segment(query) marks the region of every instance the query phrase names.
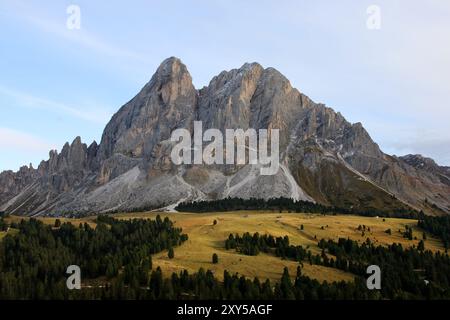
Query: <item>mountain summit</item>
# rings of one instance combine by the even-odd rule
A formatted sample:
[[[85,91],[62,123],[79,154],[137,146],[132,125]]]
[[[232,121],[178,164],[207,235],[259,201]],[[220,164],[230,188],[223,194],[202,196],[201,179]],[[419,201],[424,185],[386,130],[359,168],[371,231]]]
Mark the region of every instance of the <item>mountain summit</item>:
[[[351,124],[340,114],[321,104],[317,104],[293,87],[281,73],[272,68],[264,68],[257,63],[246,63],[241,68],[222,72],[211,80],[208,86],[198,90],[193,86],[191,77],[185,65],[177,58],[172,57],[164,60],[151,79],[134,98],[119,109],[106,126],[99,145],[95,142],[88,146],[78,137],[70,144],[66,143],[60,153],[50,151],[49,160],[41,162],[38,168],[23,167],[17,172],[5,171],[0,174],[0,210],[21,215],[69,215],[166,207],[170,209],[180,201],[216,199],[229,197],[256,198],[287,197],[343,207],[391,210],[413,208],[436,214],[450,212],[450,176],[448,168],[436,166],[434,162],[418,160],[417,156],[397,157],[384,154],[360,123]],[[188,129],[192,134],[194,121],[202,121],[204,129],[259,129],[278,128],[280,133],[280,168],[274,176],[261,176],[256,165],[175,165],[171,162],[170,153],[174,143],[170,141],[171,131],[180,128]]]

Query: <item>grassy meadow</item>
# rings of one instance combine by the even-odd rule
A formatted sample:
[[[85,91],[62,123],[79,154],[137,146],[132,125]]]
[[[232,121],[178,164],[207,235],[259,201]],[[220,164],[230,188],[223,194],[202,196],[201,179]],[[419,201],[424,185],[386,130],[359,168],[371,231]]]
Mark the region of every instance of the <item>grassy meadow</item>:
[[[153,267],[159,266],[166,275],[186,269],[190,272],[195,272],[201,267],[212,270],[217,277],[222,278],[224,270],[249,277],[257,276],[261,279],[279,280],[285,266],[289,268],[291,276],[295,275],[298,262],[283,260],[277,257],[262,253],[257,256],[248,256],[238,253],[234,250],[225,250],[224,243],[230,233],[236,234],[251,233],[270,234],[274,236],[289,236],[290,244],[306,246],[314,253],[320,253],[317,243],[321,238],[337,240],[342,237],[364,242],[368,238],[377,244],[384,245],[395,243],[400,243],[405,247],[416,245],[423,236],[423,232],[417,228],[417,221],[413,220],[393,218],[380,218],[345,215],[325,215],[312,214],[240,211],[221,213],[177,213],[159,212],[125,213],[113,214],[116,219],[154,219],[158,214],[164,217],[168,217],[189,236],[189,240],[174,249],[175,255],[174,259],[169,259],[166,251],[153,255]],[[321,281],[336,281],[341,280],[350,281],[355,277],[351,274],[332,268],[304,263],[303,274]],[[441,241],[427,234],[426,249],[444,251]],[[74,224],[87,223],[95,228],[95,216],[77,219],[59,218],[62,222],[70,222]],[[409,240],[403,237],[402,233],[408,225],[413,231],[414,240]],[[40,218],[45,224],[54,225],[56,218]],[[213,265],[212,258],[213,253],[217,253],[219,257],[219,263]],[[19,222],[22,217],[14,216],[7,218],[11,221]],[[360,230],[359,226],[365,225],[366,230]],[[386,233],[386,229],[391,229],[391,234]],[[0,239],[7,233],[0,233]],[[9,232],[16,232],[11,228]]]

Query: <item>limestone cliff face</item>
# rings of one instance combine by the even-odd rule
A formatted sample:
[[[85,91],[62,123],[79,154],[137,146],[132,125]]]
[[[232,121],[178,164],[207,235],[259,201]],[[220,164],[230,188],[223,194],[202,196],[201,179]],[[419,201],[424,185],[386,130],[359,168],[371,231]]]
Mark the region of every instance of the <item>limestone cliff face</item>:
[[[48,160],[41,163],[37,169],[23,167],[16,173],[7,171],[0,174],[0,210],[22,215],[45,214],[59,214],[72,215],[134,209],[166,207],[171,210],[179,201],[230,197],[247,197],[267,198],[280,196],[354,208],[378,208],[389,210],[412,207],[436,214],[450,211],[450,198],[449,169],[437,166],[432,160],[423,160],[413,156],[398,158],[384,154],[360,123],[351,124],[339,113],[321,104],[317,104],[293,87],[283,75],[273,68],[264,68],[256,63],[246,63],[241,68],[221,72],[204,88],[196,90],[186,66],[178,59],[172,57],[164,61],[141,91],[115,114],[105,128],[100,144],[94,142],[88,147],[78,138],[63,147],[60,153],[51,150]],[[169,156],[174,143],[170,141],[171,131],[183,127],[193,133],[193,121],[203,121],[203,131],[209,128],[226,129],[279,129],[280,139],[281,167],[274,176],[261,176],[257,165],[222,166],[218,165],[174,165]]]
[[[185,66],[177,58],[169,58],[163,62],[148,84],[129,102],[122,107],[112,118],[105,129],[102,138],[99,151],[101,159],[106,159],[118,153],[134,158],[148,157],[156,144],[163,140],[170,138],[171,131],[179,127],[188,127],[192,121],[197,103],[197,92],[192,83],[192,79]]]
[[[437,165],[433,159],[424,157],[421,155],[412,155],[410,154],[399,158],[409,165],[421,171],[426,171],[424,172],[430,173],[430,179],[437,178],[441,182],[446,185],[450,185],[450,168],[442,166]]]
[[[27,186],[37,179],[41,173],[39,171],[33,168],[31,164],[28,166],[22,166],[16,173],[10,170],[0,173],[0,204],[4,203],[8,200],[16,195]]]
[[[122,107],[112,118],[104,130],[99,150],[99,160],[101,164],[101,174],[99,178],[99,183],[105,183],[134,167],[137,163],[155,156],[154,152],[155,148],[160,142],[170,139],[171,132],[178,128],[190,128],[194,117],[197,104],[197,92],[192,83],[192,79],[184,64],[177,58],[169,58],[164,61],[150,81],[133,99]]]
[[[69,194],[75,189],[84,187],[89,176],[93,176],[96,169],[97,144],[94,142],[88,147],[82,142],[79,136],[71,144],[66,143],[59,154],[56,150],[50,150],[48,161],[42,161],[37,169],[30,168],[26,170],[23,168],[13,175],[17,179],[23,176],[23,172],[27,173],[26,178],[20,181],[27,182],[22,184],[18,183],[13,185],[17,188],[21,188],[16,192],[12,193],[2,201],[2,207],[13,213],[27,215],[36,213],[43,210],[47,211],[56,210],[58,201],[69,201],[70,198]],[[5,182],[0,178],[1,186]]]

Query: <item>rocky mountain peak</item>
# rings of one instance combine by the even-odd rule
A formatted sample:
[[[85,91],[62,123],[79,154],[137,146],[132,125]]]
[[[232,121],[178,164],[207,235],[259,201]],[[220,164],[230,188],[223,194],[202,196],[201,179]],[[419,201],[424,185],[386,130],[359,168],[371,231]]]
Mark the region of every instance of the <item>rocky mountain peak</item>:
[[[73,147],[75,145],[82,145],[82,141],[80,136],[77,136],[72,142],[71,146]]]
[[[41,162],[38,169],[24,168],[15,173],[7,172],[0,174],[0,209],[10,212],[45,213],[103,212],[172,205],[182,200],[212,199],[230,197],[256,198],[287,197],[346,207],[375,208],[386,210],[404,210],[410,205],[415,208],[434,209],[422,203],[424,198],[443,210],[450,210],[450,180],[448,170],[418,156],[408,156],[403,159],[385,155],[360,123],[351,124],[340,114],[322,104],[317,104],[292,86],[289,80],[275,68],[263,68],[259,63],[245,63],[239,68],[221,72],[210,81],[209,85],[196,91],[187,67],[177,57],[170,57],[162,62],[148,83],[127,103],[114,114],[104,130],[100,144],[94,141],[88,148],[79,137],[64,145],[60,153],[55,150],[49,152],[49,160]],[[183,128],[192,131],[194,120],[202,121],[204,131],[208,128],[227,129],[279,129],[280,168],[274,176],[261,176],[252,165],[229,166],[211,165],[174,165],[170,159],[171,145],[170,136],[174,129]],[[417,164],[423,162],[431,165],[426,168]]]
[[[165,104],[169,104],[175,101],[179,96],[188,95],[190,91],[195,90],[193,85],[191,76],[186,67],[181,61],[181,60],[175,57],[171,57],[163,61],[160,65],[149,83],[142,90],[150,92],[155,89],[156,85],[161,98]]]
[[[419,154],[410,154],[400,157],[402,160],[415,167],[422,167],[431,166],[435,167],[438,166],[434,160],[430,158],[424,157],[423,155]]]
[[[444,166],[440,166],[432,159],[424,156],[420,154],[409,154],[398,158],[405,162],[409,165],[417,169],[422,170],[426,172],[431,173],[438,177],[441,182],[446,184],[450,186],[450,172],[449,168]]]
[[[161,77],[167,77],[176,76],[180,74],[189,74],[185,65],[179,58],[175,57],[169,57],[162,62],[157,69],[156,73],[155,74]]]
[[[192,83],[192,79],[185,65],[178,58],[172,57],[162,62],[151,79],[135,97],[121,108],[112,118],[104,130],[97,155],[99,162],[103,162],[100,169],[102,173],[100,181],[104,183],[132,168],[140,161],[146,161],[155,157],[154,149],[160,142],[168,140],[172,131],[177,128],[183,128],[190,129],[196,114],[198,94]]]

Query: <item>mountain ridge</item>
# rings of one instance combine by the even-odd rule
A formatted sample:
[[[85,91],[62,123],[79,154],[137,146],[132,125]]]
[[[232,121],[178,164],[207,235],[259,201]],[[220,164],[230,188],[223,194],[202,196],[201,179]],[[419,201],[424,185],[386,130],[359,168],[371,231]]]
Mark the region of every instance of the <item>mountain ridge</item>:
[[[209,85],[197,90],[185,65],[178,58],[172,57],[163,61],[147,84],[128,102],[116,112],[106,126],[99,145],[95,141],[87,147],[78,136],[71,144],[66,143],[59,154],[50,150],[48,161],[42,161],[37,169],[24,167],[16,173],[5,171],[0,174],[0,210],[17,214],[35,215],[46,214],[75,214],[167,206],[171,208],[181,201],[222,198],[228,196],[268,198],[282,196],[345,207],[397,209],[407,206],[433,214],[450,213],[450,184],[446,183],[447,169],[423,170],[410,158],[389,156],[383,153],[360,123],[351,124],[340,114],[322,104],[317,104],[292,86],[287,78],[274,68],[263,68],[259,63],[246,63],[240,68],[222,72],[212,78]],[[204,129],[215,128],[222,130],[229,128],[280,129],[281,169],[273,176],[260,176],[254,165],[238,165],[210,166],[188,165],[175,166],[170,160],[171,141],[170,134],[176,128],[186,128],[192,133],[194,121],[203,121]]]

